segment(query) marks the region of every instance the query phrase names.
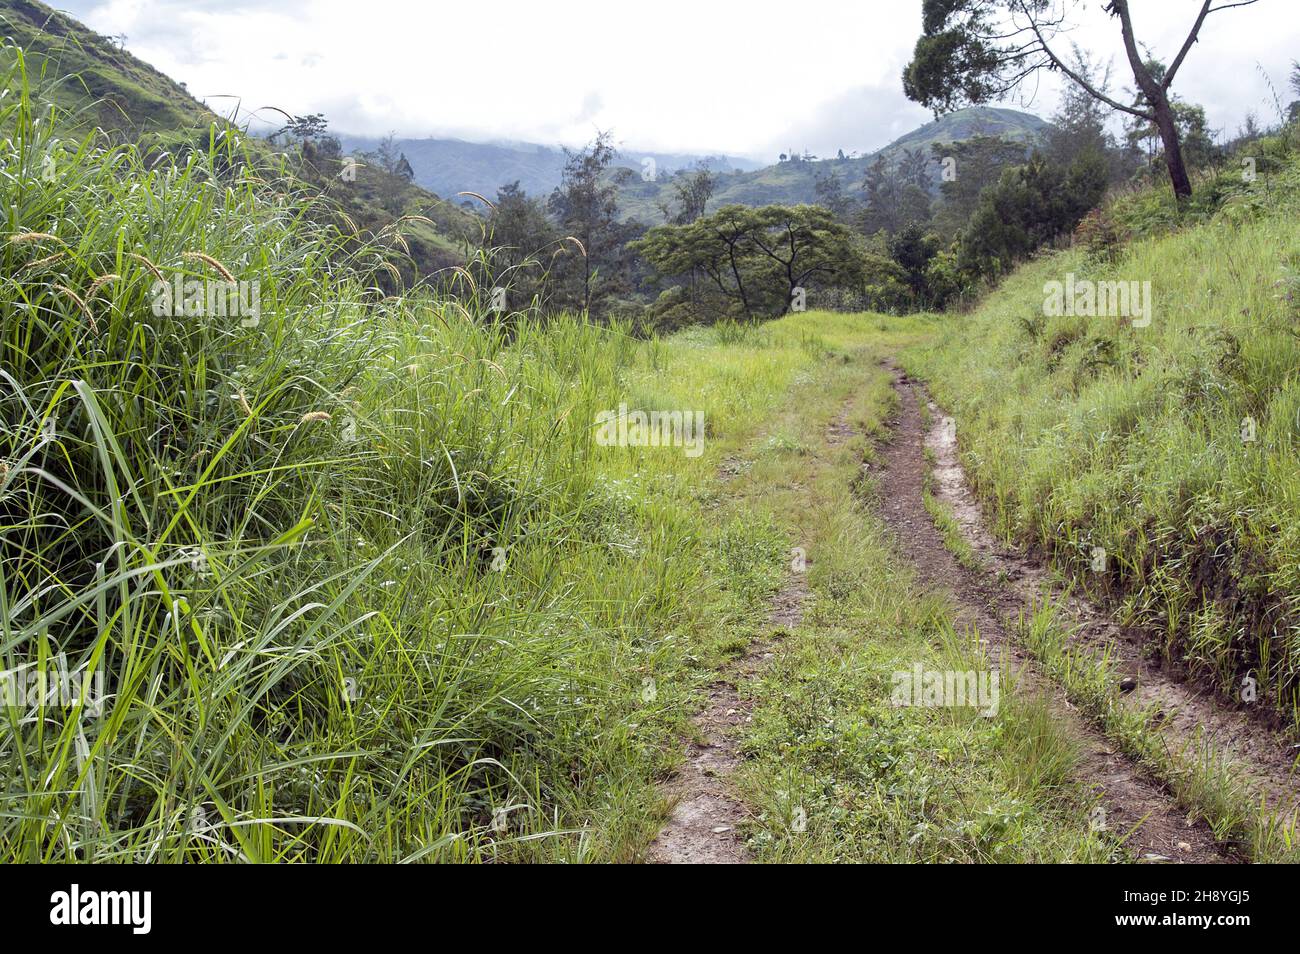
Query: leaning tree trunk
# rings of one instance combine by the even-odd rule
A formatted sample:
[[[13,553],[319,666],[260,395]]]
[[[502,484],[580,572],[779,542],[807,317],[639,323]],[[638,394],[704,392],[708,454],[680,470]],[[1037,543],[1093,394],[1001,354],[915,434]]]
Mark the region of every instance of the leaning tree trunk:
[[[1164,147],[1166,163],[1175,195],[1180,202],[1192,196],[1192,189],[1183,158],[1179,133],[1165,85],[1156,79],[1142,59],[1133,30],[1128,0],[1111,0],[1108,9],[1119,18],[1126,52],[1137,86],[1149,104]],[[1207,0],[1191,37],[1192,41],[1211,5]]]
[[[1182,153],[1180,136],[1175,118],[1167,97],[1162,95],[1154,105],[1157,126],[1160,134],[1164,150],[1166,164],[1176,198],[1181,201],[1192,196],[1192,187]]]

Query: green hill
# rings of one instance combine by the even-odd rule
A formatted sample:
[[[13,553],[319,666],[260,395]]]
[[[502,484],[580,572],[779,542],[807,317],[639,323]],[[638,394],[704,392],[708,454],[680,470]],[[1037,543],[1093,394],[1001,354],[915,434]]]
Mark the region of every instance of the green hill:
[[[1038,141],[1049,124],[1037,116],[1011,109],[974,107],[953,112],[908,133],[873,153],[861,157],[807,160],[798,156],[757,170],[724,173],[709,204],[709,210],[733,203],[756,206],[777,203],[793,204],[817,202],[816,185],[818,178],[837,173],[851,193],[859,187],[869,166],[882,154],[891,166],[897,163],[906,149],[921,150],[928,156],[933,145],[966,140],[978,135],[995,136],[1025,143],[1027,148]],[[658,203],[671,201],[672,184],[664,178],[653,182],[642,181],[638,174],[621,188],[622,216],[653,224],[663,219]]]
[[[179,84],[126,51],[111,39],[97,34],[70,17],[32,0],[0,0],[0,33],[26,53],[28,72],[59,81],[51,91],[60,102],[88,123],[135,140],[149,132],[165,132],[206,125],[219,119]],[[0,55],[12,58],[11,49]]]
[[[219,132],[236,128],[191,95],[186,88],[74,19],[33,0],[0,0],[0,32],[8,41],[0,53],[0,67],[7,68],[21,53],[27,75],[40,83],[42,97],[66,110],[71,121],[65,129],[83,134],[99,127],[115,142],[135,142],[151,152],[205,145],[214,127]],[[344,225],[377,236],[403,216],[417,216],[404,222],[395,250],[395,265],[407,282],[462,261],[481,237],[480,219],[473,212],[366,164],[357,167],[355,181],[343,182],[338,162],[304,161],[300,154],[291,154],[290,165],[299,185],[325,196],[341,212]],[[284,156],[259,138],[239,136],[246,157],[277,176]]]

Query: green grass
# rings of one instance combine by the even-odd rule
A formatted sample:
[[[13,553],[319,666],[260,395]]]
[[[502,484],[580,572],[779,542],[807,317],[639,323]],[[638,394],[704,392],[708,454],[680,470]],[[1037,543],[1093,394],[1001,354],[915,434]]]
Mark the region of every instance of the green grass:
[[[1290,716],[1300,703],[1300,623],[1295,602],[1300,589],[1300,448],[1296,270],[1300,267],[1300,164],[1274,161],[1255,184],[1207,185],[1230,195],[1213,215],[1201,209],[1176,231],[1153,227],[1101,259],[1082,249],[1048,255],[1016,272],[971,315],[951,319],[951,331],[905,357],[908,368],[930,380],[936,397],[961,423],[962,455],[975,490],[990,505],[1000,537],[1046,551],[1063,574],[1120,607],[1121,621],[1146,626],[1156,634],[1156,649],[1235,696],[1244,676],[1258,679],[1261,699]],[[1044,285],[1071,272],[1082,278],[1151,281],[1155,313],[1150,327],[1136,327],[1120,317],[1048,317],[1044,310]],[[1115,218],[1142,218],[1143,195],[1121,198]],[[1109,572],[1097,575],[1089,569],[1093,546],[1107,549]],[[1257,441],[1241,440],[1245,418],[1255,421]]]
[[[646,344],[569,317],[541,326],[523,314],[495,321],[474,293],[379,298],[371,289],[384,256],[319,223],[308,200],[242,171],[241,155],[226,141],[176,164],[92,137],[56,143],[59,117],[34,101],[17,56],[0,118],[7,140],[0,341],[0,513],[0,666],[100,671],[108,694],[101,709],[5,707],[0,733],[0,856],[9,861],[318,861],[628,859],[653,835],[662,807],[652,782],[673,755],[689,701],[711,658],[744,636],[749,607],[775,585],[786,542],[744,513],[724,513],[710,487],[715,470],[780,403],[797,375],[815,376],[819,354],[807,329],[769,332],[783,347],[726,346],[699,336]],[[709,427],[706,454],[598,446],[591,435],[596,412],[619,404],[703,410]],[[216,279],[222,270],[261,287],[260,321],[152,314],[154,276]],[[56,147],[55,175],[42,161]]]
[[[747,691],[756,706],[744,735],[740,790],[758,815],[745,831],[758,861],[926,862],[1108,861],[1125,857],[1121,844],[1088,823],[1093,799],[1076,780],[1077,742],[1057,725],[1042,701],[1004,685],[997,716],[989,719],[968,708],[895,707],[891,704],[892,674],[919,664],[934,670],[986,670],[993,662],[976,649],[977,633],[957,631],[945,599],[921,588],[868,504],[875,492],[860,467],[894,400],[889,373],[876,359],[933,331],[933,319],[894,319],[890,334],[873,333],[875,318],[865,323],[857,345],[831,375],[809,384],[790,410],[769,425],[775,434],[798,428],[809,453],[764,452],[731,488],[747,511],[778,521],[792,542],[807,549],[809,599],[803,622],[781,637],[773,658]],[[858,436],[836,447],[826,444],[824,431],[841,414],[858,428]]]
[[[1291,863],[1295,860],[1295,821],[1261,806],[1247,784],[1241,769],[1223,757],[1207,736],[1198,736],[1177,747],[1162,735],[1156,709],[1125,706],[1117,694],[1119,679],[1110,658],[1071,645],[1068,631],[1058,622],[1054,605],[1045,600],[1021,616],[1017,637],[1036,657],[1047,673],[1064,688],[1069,698],[1104,730],[1128,756],[1149,770],[1168,787],[1181,806],[1193,817],[1205,820],[1218,840],[1237,844],[1254,862]]]

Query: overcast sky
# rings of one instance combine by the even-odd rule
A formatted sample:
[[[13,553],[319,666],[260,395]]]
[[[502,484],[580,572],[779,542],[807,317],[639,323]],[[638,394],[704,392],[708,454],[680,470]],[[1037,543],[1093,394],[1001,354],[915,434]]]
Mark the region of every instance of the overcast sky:
[[[129,50],[177,80],[225,115],[240,101],[246,111],[271,105],[296,114],[323,112],[338,132],[456,137],[474,140],[511,139],[579,145],[606,128],[627,148],[704,153],[725,152],[769,161],[788,147],[821,155],[875,149],[931,118],[903,96],[899,77],[919,33],[921,0],[652,0],[425,0],[65,0],[56,4],[104,35],[126,34]],[[1266,119],[1274,113],[1259,63],[1287,102],[1286,79],[1291,58],[1300,55],[1300,0],[1260,0],[1256,5],[1211,15],[1175,86],[1176,92],[1206,107],[1211,127],[1233,133],[1250,109]],[[1167,62],[1175,56],[1201,0],[1132,0],[1137,36]],[[1116,89],[1132,86],[1115,25],[1096,0],[1082,0],[1072,38],[1104,58],[1114,56]],[[1056,103],[1057,85],[1048,77],[1030,101],[1006,103],[1048,117]]]

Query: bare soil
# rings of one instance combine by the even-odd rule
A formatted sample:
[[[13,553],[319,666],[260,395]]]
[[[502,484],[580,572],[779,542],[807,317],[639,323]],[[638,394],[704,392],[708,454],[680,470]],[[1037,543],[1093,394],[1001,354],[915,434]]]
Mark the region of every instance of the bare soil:
[[[740,763],[738,729],[751,718],[752,700],[742,695],[738,688],[754,677],[778,649],[776,634],[793,630],[801,622],[803,605],[809,594],[804,575],[793,576],[770,601],[766,629],[773,635],[753,642],[744,654],[726,666],[708,688],[704,708],[691,719],[697,737],[689,743],[684,762],[660,790],[673,806],[670,816],[650,847],[646,859],[652,863],[698,863],[713,864],[748,863],[751,859],[740,834],[740,826],[749,816],[749,810],[732,792],[728,779]],[[843,412],[827,431],[827,444],[836,447],[855,432]],[[720,469],[719,477],[725,481],[746,469],[739,460],[727,460]]]

